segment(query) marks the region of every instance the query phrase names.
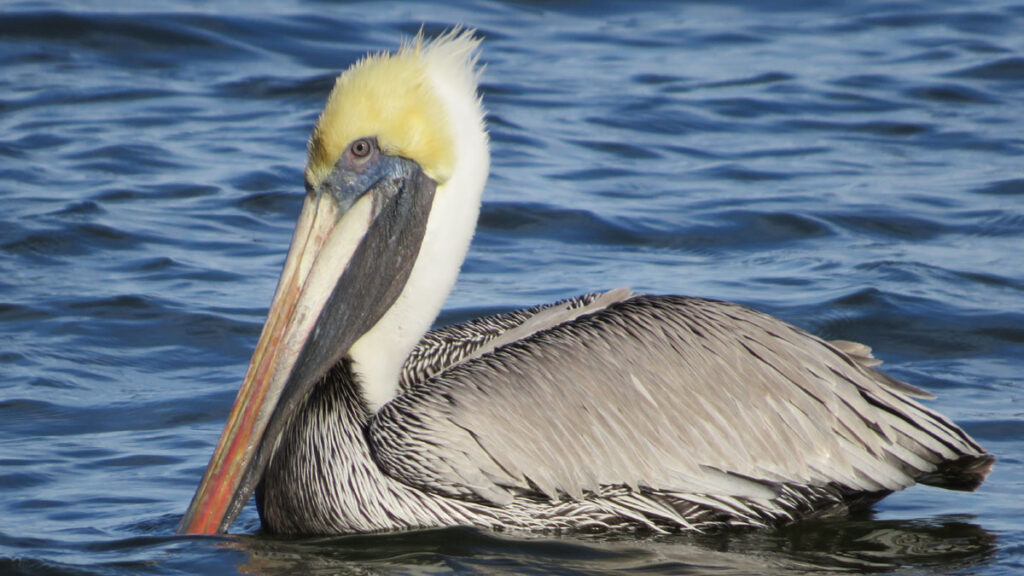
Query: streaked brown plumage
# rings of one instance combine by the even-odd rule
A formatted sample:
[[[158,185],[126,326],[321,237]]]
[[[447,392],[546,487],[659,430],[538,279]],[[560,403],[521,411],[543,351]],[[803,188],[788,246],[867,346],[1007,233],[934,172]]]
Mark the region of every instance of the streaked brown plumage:
[[[318,386],[306,410],[284,439],[257,495],[266,529],[283,532],[330,533],[466,524],[497,528],[594,530],[615,529],[676,530],[728,525],[765,526],[803,518],[842,514],[919,481],[947,488],[972,490],[982,481],[993,459],[958,427],[905,395],[914,389],[879,372],[865,349],[844,341],[837,347],[772,317],[730,303],[692,298],[635,296],[624,290],[470,322],[429,333],[407,363],[402,394],[374,415],[361,400],[349,365],[342,363]],[[466,362],[461,359],[530,320],[533,333]]]

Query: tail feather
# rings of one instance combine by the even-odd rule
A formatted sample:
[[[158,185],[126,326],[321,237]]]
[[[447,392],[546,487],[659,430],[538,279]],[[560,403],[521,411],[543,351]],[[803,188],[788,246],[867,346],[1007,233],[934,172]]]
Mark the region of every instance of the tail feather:
[[[891,429],[901,435],[897,443],[933,466],[933,470],[923,471],[919,461],[908,460],[904,454],[893,453],[907,464],[906,470],[917,483],[953,490],[974,491],[984,482],[996,459],[968,435],[964,430],[944,416],[915,401],[912,397],[935,398],[931,394],[918,389],[873,368],[866,368],[881,387],[870,392],[862,390],[863,397],[889,417],[884,419]]]
[[[967,491],[974,491],[983,483],[989,473],[996,458],[989,453],[963,455],[955,459],[946,460],[940,463],[935,471],[922,475],[916,479],[919,483],[952,490]]]

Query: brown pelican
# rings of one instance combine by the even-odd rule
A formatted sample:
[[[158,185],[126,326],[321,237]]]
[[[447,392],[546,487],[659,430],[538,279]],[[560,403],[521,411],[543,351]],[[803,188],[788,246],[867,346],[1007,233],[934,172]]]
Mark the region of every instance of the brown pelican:
[[[456,278],[474,230],[489,166],[488,140],[478,91],[477,40],[470,32],[453,31],[429,43],[418,38],[394,53],[365,57],[340,76],[310,137],[304,203],[269,315],[221,440],[180,528],[183,533],[224,532],[254,491],[263,527],[274,533],[330,534],[458,525],[531,530],[688,530],[730,525],[767,526],[810,516],[838,515],[918,482],[969,491],[982,483],[994,460],[960,428],[911,398],[928,395],[879,371],[868,347],[850,342],[824,341],[775,318],[735,304],[698,298],[644,296],[622,289],[494,316],[428,332]]]

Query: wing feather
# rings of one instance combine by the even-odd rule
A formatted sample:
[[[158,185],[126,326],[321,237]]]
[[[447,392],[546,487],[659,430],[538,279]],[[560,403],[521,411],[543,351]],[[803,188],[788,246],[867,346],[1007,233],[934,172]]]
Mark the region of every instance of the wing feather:
[[[610,486],[665,490],[691,495],[689,502],[715,501],[717,508],[752,513],[744,502],[763,502],[778,496],[780,485],[839,486],[851,492],[883,492],[910,486],[917,477],[935,472],[942,461],[985,452],[952,423],[905,396],[914,389],[875,371],[868,347],[843,342],[829,344],[777,319],[734,304],[693,298],[636,296],[615,298],[583,310],[549,322],[530,327],[522,338],[509,338],[483,352],[434,365],[431,376],[411,384],[372,419],[366,435],[384,472],[410,485],[443,495],[502,504],[522,495],[553,500],[576,499]],[[525,318],[519,317],[504,330],[524,325]]]

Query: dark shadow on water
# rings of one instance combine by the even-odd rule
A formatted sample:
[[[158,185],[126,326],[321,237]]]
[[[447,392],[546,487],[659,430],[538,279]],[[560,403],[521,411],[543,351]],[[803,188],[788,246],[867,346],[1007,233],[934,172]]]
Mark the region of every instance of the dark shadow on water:
[[[436,529],[393,534],[291,539],[260,535],[235,537],[224,544],[247,554],[248,560],[236,568],[241,572],[255,574],[287,574],[448,573],[531,573],[584,574],[629,572],[648,574],[761,574],[884,573],[909,570],[939,573],[959,572],[991,562],[996,549],[997,537],[971,522],[969,518],[952,516],[910,521],[876,521],[866,517],[840,521],[805,522],[775,530],[747,530],[698,535],[690,534],[640,537],[631,535],[568,536],[501,534],[467,528]]]

